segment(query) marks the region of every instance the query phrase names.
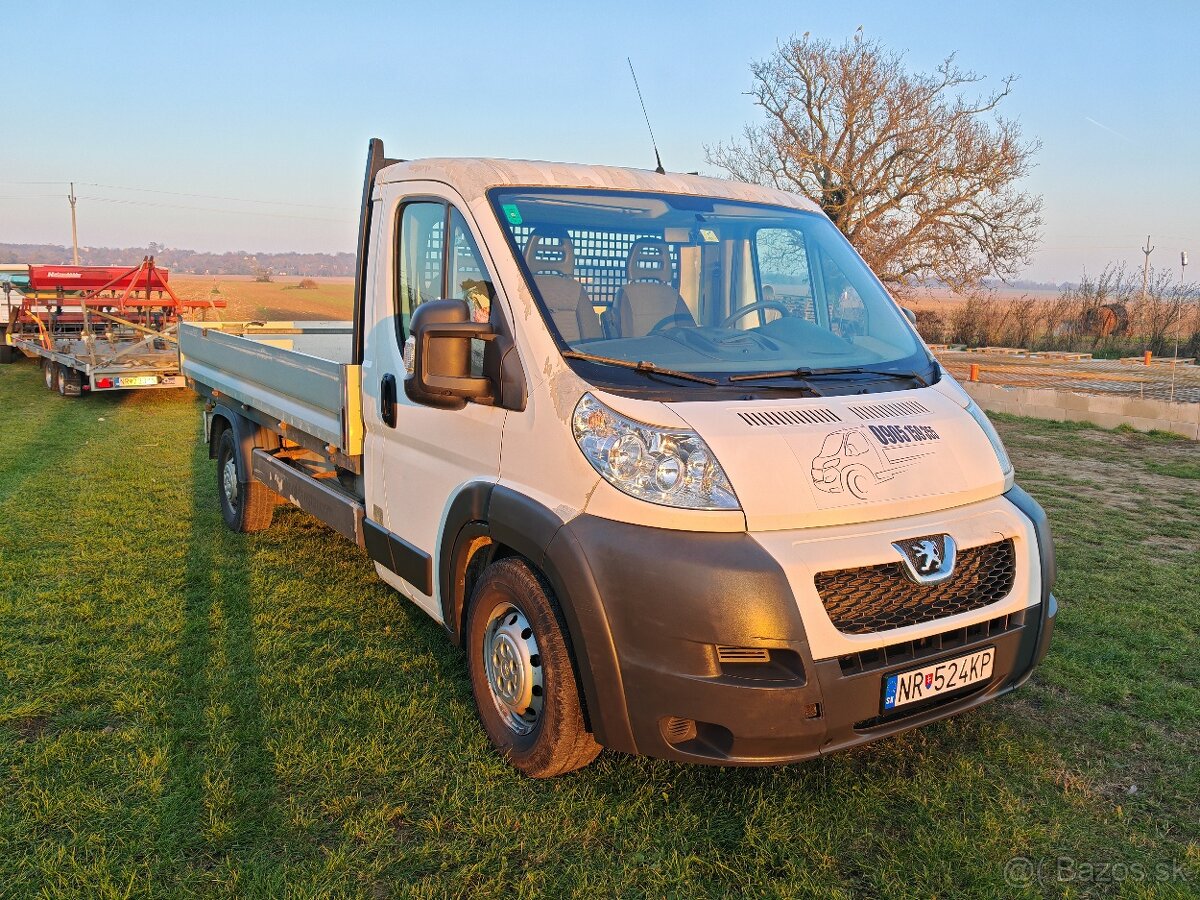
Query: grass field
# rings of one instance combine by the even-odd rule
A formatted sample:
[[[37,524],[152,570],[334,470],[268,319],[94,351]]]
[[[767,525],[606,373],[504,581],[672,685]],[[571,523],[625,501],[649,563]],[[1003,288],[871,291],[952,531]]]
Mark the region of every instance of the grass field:
[[[32,365],[0,366],[0,896],[342,896],[969,897],[1129,895],[1196,896],[1200,891],[1200,486],[1196,443],[1025,420],[999,421],[1023,482],[1050,511],[1058,541],[1062,607],[1052,652],[1031,683],[1015,694],[958,719],[813,763],[763,770],[691,767],[606,753],[587,770],[549,782],[523,781],[491,752],[476,724],[462,658],[432,621],[376,580],[365,556],[300,511],[284,507],[270,531],[247,538],[222,528],[210,463],[198,443],[199,403],[182,391],[65,400],[44,390]],[[1041,882],[1005,883],[1016,856],[1044,862]]]

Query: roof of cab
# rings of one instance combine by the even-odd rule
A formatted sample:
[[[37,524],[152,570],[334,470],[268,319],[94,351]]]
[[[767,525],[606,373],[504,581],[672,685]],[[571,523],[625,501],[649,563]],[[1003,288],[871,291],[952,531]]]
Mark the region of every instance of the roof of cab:
[[[662,175],[649,170],[606,166],[535,161],[482,158],[430,158],[396,163],[383,169],[376,180],[381,183],[418,180],[443,182],[453,188],[469,203],[483,198],[487,190],[495,187],[518,186],[596,188],[694,195],[758,203],[764,203],[816,211],[820,208],[807,198],[777,189],[717,178],[669,173]]]

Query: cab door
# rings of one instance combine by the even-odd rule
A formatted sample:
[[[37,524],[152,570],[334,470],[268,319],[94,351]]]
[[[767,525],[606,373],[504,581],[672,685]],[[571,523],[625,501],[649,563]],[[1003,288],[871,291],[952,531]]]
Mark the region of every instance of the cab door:
[[[363,368],[365,452],[371,471],[366,472],[366,543],[381,577],[440,621],[443,617],[437,585],[441,523],[449,504],[461,487],[474,481],[497,482],[506,409],[470,403],[458,410],[413,403],[405,394],[405,349],[412,313],[419,304],[437,299],[461,299],[469,303],[474,320],[484,322],[501,315],[497,283],[461,201],[442,184],[410,183],[381,185],[373,209],[376,241],[372,258],[376,268],[369,280],[373,292]]]

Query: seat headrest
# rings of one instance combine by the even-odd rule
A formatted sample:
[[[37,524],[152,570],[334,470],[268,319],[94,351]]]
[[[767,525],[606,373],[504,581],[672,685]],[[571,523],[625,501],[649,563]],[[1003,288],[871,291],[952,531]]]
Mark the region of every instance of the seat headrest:
[[[638,239],[631,248],[627,265],[627,277],[630,282],[653,280],[663,284],[670,284],[672,280],[672,269],[668,246],[665,241],[655,238]]]
[[[530,235],[525,250],[525,258],[531,272],[534,276],[551,273],[574,278],[574,257],[572,245],[565,229],[543,229]]]

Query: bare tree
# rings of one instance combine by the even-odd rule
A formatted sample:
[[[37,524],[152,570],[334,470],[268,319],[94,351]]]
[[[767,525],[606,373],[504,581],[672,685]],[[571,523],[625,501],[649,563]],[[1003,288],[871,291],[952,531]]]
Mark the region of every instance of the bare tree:
[[[1194,288],[1189,290],[1188,286],[1175,283],[1171,271],[1150,267],[1145,297],[1139,292],[1130,291],[1138,298],[1134,306],[1135,327],[1146,342],[1146,348],[1158,356],[1172,355],[1175,341],[1186,347],[1189,343],[1188,318],[1191,306],[1195,299]]]
[[[766,123],[747,126],[741,139],[705,148],[708,161],[739,179],[804,193],[820,205],[882,279],[895,284],[934,277],[957,288],[972,287],[987,275],[1013,276],[1023,267],[1039,238],[1041,198],[1021,191],[1015,184],[1027,174],[1040,143],[1023,141],[1017,124],[994,111],[1011,92],[1014,77],[1004,79],[1002,89],[972,101],[962,91],[983,78],[957,67],[952,54],[931,74],[909,73],[902,56],[858,35],[840,46],[804,35],[779,46],[774,55],[751,66],[755,82],[751,95],[766,114]]]

